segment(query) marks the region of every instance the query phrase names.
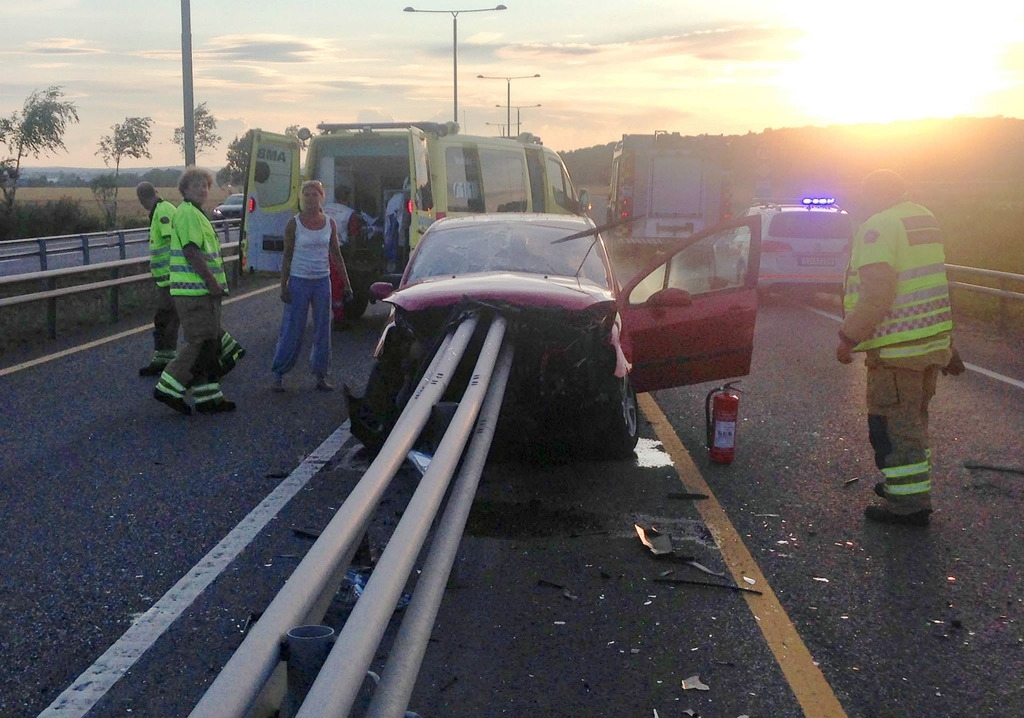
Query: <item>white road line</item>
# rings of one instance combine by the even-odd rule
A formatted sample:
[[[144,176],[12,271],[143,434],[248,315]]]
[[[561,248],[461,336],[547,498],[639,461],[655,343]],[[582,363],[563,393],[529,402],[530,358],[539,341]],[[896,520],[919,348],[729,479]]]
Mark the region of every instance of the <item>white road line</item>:
[[[992,371],[970,363],[964,362],[964,365],[967,369],[1010,385],[1024,390],[1024,382]],[[829,312],[804,305],[806,309],[821,316],[841,323],[842,318]]]
[[[349,425],[347,420],[299,465],[281,484],[237,524],[235,528],[190,570],[155,604],[137,619],[131,627],[41,714],[38,718],[67,718],[84,716],[160,637],[167,629],[252,541],[279,512],[336,453],[350,436]]]

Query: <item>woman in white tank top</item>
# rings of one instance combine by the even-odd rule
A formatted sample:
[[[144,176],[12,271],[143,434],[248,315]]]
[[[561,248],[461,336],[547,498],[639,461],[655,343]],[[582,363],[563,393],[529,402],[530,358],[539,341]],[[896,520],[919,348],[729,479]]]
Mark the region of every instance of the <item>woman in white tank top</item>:
[[[342,272],[346,292],[351,286],[340,250],[336,224],[323,213],[324,190],[320,182],[313,180],[302,184],[302,210],[286,224],[281,272],[281,297],[284,307],[280,331],[272,366],[274,391],[284,391],[283,376],[295,366],[301,350],[308,315],[311,307],[313,318],[313,343],[309,361],[311,373],[316,377],[316,389],[330,392],[334,388],[327,378],[331,357],[331,302],[330,261],[332,257]]]

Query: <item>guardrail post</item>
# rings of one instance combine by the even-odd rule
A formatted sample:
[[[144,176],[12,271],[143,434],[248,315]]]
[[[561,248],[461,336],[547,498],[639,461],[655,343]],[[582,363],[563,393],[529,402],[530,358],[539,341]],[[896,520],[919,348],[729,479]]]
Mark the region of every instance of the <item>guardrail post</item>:
[[[39,245],[40,267],[42,271],[46,271],[48,267],[47,266],[47,262],[46,243],[45,238],[41,238],[37,240]]]
[[[118,231],[117,234],[118,238],[119,254],[120,259],[124,259],[127,258],[126,251],[126,242],[125,235],[124,231]]]
[[[1009,328],[1009,315],[1010,309],[1007,296],[1002,293],[999,297],[999,307],[998,330],[1001,336],[1007,336]],[[999,278],[999,287],[1001,291],[1006,292],[1010,291],[1009,280],[1005,278]]]
[[[109,303],[109,307],[111,323],[117,323],[119,319],[119,303],[120,285],[115,285],[110,288]],[[110,280],[118,279],[120,275],[120,267],[115,267],[110,270]]]
[[[57,302],[57,297],[52,297],[47,300],[47,331],[50,339],[55,339],[57,334],[56,322]],[[46,282],[47,291],[51,291],[56,289],[56,278],[50,277]]]
[[[83,234],[79,237],[81,238],[83,257],[83,265],[87,265],[90,264],[90,248],[89,244],[88,235]]]

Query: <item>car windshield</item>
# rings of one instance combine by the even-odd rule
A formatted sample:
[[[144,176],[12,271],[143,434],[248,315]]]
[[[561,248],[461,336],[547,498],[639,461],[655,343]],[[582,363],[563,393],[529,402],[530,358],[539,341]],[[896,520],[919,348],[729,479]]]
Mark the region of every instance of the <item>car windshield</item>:
[[[574,277],[578,274],[604,287],[608,286],[607,273],[593,237],[556,244],[552,242],[573,233],[564,227],[532,223],[473,224],[434,229],[424,237],[412,260],[408,281],[413,282],[433,277],[485,272],[511,271],[545,275]]]
[[[229,205],[242,205],[244,201],[244,194],[232,194],[225,199],[224,204]]]

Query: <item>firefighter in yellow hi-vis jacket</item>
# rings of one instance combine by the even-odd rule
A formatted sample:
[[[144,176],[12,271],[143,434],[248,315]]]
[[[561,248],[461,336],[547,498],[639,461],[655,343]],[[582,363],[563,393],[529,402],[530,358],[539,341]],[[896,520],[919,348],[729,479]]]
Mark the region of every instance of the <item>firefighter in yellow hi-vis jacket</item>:
[[[964,368],[952,344],[953,324],[941,234],[935,217],[921,205],[908,201],[905,180],[892,170],[880,170],[870,173],[860,185],[866,219],[854,237],[845,283],[844,318],[836,351],[837,361],[846,364],[852,362],[852,352],[866,352],[868,429],[875,460],[885,479],[873,488],[886,503],[865,508],[865,518],[876,522],[927,527],[932,510],[927,406],[935,392],[938,372],[960,374]]]
[[[170,248],[172,236],[171,222],[175,211],[174,204],[161,198],[152,183],[142,182],[135,187],[140,204],[149,212],[150,226],[150,238],[151,274],[156,284],[157,306],[154,316],[153,338],[154,342],[154,353],[149,364],[138,371],[140,376],[158,376],[175,356],[180,324],[170,291]]]
[[[184,199],[172,218],[172,236],[170,258],[170,290],[183,329],[185,344],[164,370],[154,391],[154,397],[182,414],[190,415],[193,409],[185,400],[191,390],[197,412],[210,414],[233,411],[236,404],[225,399],[220,389],[220,380],[244,354],[244,350],[221,328],[221,305],[228,288],[217,234],[201,209],[212,183],[212,174],[192,166],[181,175],[178,187]]]

